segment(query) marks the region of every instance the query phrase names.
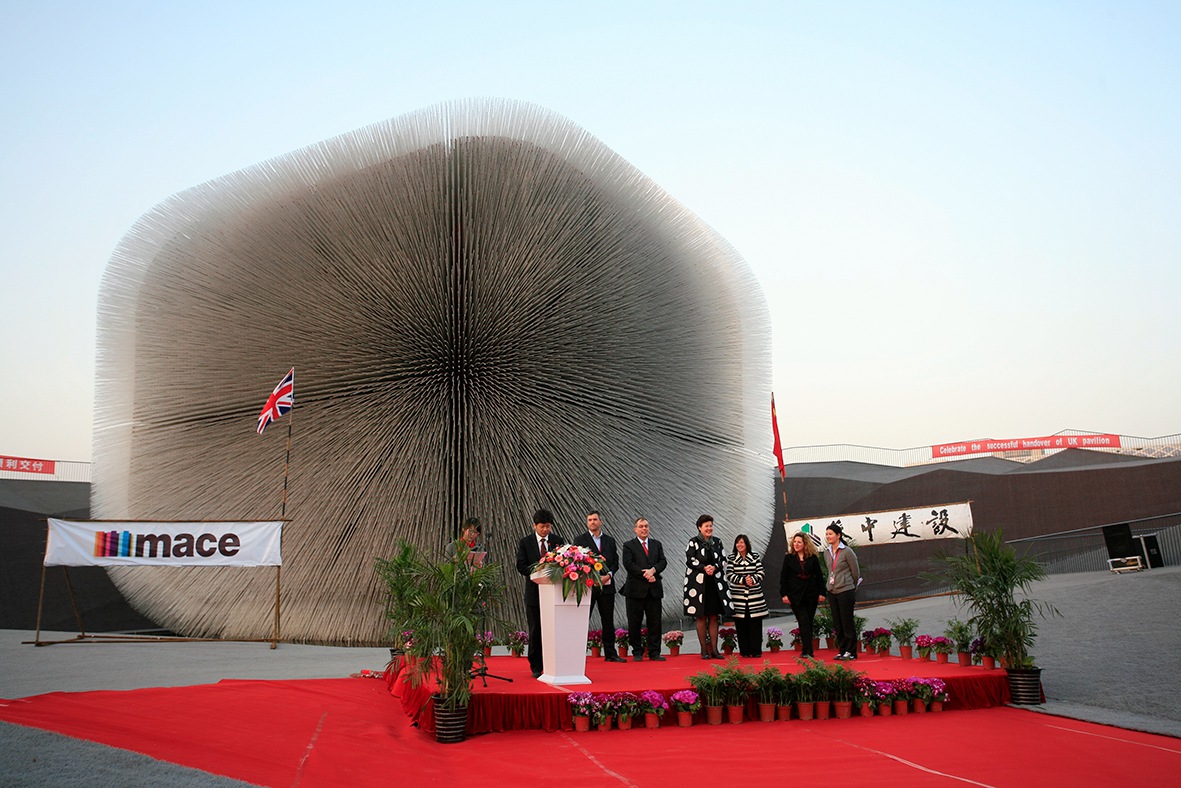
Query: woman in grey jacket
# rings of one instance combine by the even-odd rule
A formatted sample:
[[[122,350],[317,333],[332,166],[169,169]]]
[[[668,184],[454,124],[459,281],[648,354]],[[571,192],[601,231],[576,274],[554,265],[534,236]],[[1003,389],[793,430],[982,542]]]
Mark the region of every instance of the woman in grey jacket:
[[[827,527],[825,534],[827,545],[824,556],[827,575],[824,594],[830,607],[838,653],[834,660],[852,660],[857,658],[856,649],[857,635],[854,619],[856,588],[860,581],[859,565],[854,551],[841,541],[843,530],[835,521]]]

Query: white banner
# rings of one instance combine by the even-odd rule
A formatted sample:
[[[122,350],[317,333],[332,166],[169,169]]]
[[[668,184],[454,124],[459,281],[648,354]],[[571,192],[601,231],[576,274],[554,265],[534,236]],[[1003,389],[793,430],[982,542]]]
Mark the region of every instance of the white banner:
[[[823,533],[831,522],[839,524],[846,535],[852,538],[859,548],[881,544],[902,544],[925,540],[963,538],[971,535],[973,523],[969,502],[918,507],[906,510],[867,512],[804,520],[790,520],[785,525],[788,544],[795,532],[811,533],[823,545]]]
[[[281,566],[281,537],[282,521],[254,522],[149,522],[111,521],[102,522],[70,521],[50,518],[44,565],[72,566]]]

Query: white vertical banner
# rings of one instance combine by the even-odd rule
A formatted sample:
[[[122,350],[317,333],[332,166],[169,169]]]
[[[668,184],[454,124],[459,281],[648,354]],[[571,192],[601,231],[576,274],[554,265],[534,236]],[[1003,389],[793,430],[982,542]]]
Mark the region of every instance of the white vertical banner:
[[[74,521],[49,518],[45,566],[281,566],[281,532],[284,521],[200,522],[101,521]]]
[[[970,501],[947,504],[938,504],[901,510],[866,512],[788,521],[785,525],[787,541],[797,532],[810,533],[823,544],[823,533],[831,523],[839,524],[844,533],[853,539],[859,548],[883,544],[905,544],[924,540],[965,538],[971,535],[973,524]]]

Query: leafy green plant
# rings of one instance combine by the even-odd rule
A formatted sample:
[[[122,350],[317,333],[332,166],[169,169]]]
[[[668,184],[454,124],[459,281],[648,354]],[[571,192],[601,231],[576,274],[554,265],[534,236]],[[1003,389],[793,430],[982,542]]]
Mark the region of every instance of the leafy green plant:
[[[688,681],[698,694],[704,704],[708,706],[722,706],[724,698],[722,686],[716,673],[709,671],[702,671],[688,677]]]
[[[909,618],[902,618],[894,620],[888,620],[887,624],[897,642],[901,645],[911,646],[914,637],[915,637],[919,623],[917,619]]]
[[[972,614],[968,622],[1010,668],[1032,667],[1033,661],[1030,651],[1036,640],[1038,619],[1061,614],[1051,605],[1027,597],[1033,584],[1046,576],[1045,568],[1030,556],[1019,557],[1014,549],[1005,543],[1002,531],[976,532],[962,541],[966,549],[963,554],[939,556],[933,559],[941,569],[924,577],[949,585],[958,592],[955,602],[968,609]]]
[[[856,692],[858,678],[863,677],[863,672],[855,671],[841,664],[830,667],[828,683],[832,701],[852,701]]]
[[[958,618],[954,618],[948,621],[943,634],[955,644],[955,650],[958,652],[968,653],[969,649],[974,633],[973,627],[968,623]]]
[[[830,609],[826,606],[822,606],[818,608],[814,617],[813,626],[814,634],[819,637],[832,637],[834,632],[832,619]]]
[[[787,680],[783,673],[776,667],[765,661],[763,667],[754,674],[754,687],[760,703],[778,703],[783,691],[783,686]]]
[[[748,695],[755,687],[754,674],[748,669],[742,666],[736,657],[729,657],[723,667],[716,668],[716,674],[720,685],[724,705],[745,705]]]
[[[473,656],[480,647],[479,637],[485,634],[485,614],[489,617],[504,588],[500,565],[490,563],[479,567],[468,562],[469,547],[461,540],[448,546],[441,557],[432,558],[405,541],[400,541],[393,558],[375,560],[375,570],[387,587],[387,616],[391,619],[393,635],[412,631],[413,635],[404,645],[406,653],[414,657],[408,670],[411,685],[418,686],[432,677],[437,684],[443,708],[451,710],[468,705],[471,694]],[[488,627],[504,627],[504,623],[487,618]]]

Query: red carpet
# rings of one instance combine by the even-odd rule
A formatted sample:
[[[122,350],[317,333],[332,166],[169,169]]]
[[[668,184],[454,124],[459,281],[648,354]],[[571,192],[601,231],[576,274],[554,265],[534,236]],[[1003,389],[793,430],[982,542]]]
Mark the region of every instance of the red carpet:
[[[215,685],[116,692],[54,693],[0,703],[0,719],[99,742],[230,777],[268,786],[373,786],[426,784],[488,785],[533,784],[547,771],[565,788],[610,785],[661,786],[690,779],[689,764],[709,762],[728,776],[770,785],[783,779],[785,762],[795,757],[819,769],[839,763],[839,778],[829,770],[823,779],[835,785],[918,786],[965,782],[1001,786],[1133,784],[1172,784],[1181,768],[1181,741],[1053,717],[1008,707],[885,718],[768,723],[583,733],[528,731],[474,737],[459,745],[437,745],[429,735],[413,728],[383,682],[362,678],[300,681],[224,681]],[[550,761],[539,765],[536,753],[544,749]]]
[[[667,695],[689,687],[687,676],[725,663],[702,660],[698,655],[683,655],[660,662],[605,663],[601,658],[587,658],[587,675],[592,685],[554,687],[532,679],[526,658],[492,657],[487,660],[489,673],[513,679],[512,683],[489,678],[486,687],[477,681],[469,712],[468,729],[472,734],[521,730],[573,730],[572,719],[566,697],[568,691],[607,692],[657,690]],[[962,668],[955,664],[862,655],[856,662],[844,663],[878,681],[911,677],[938,677],[947,683],[950,697],[946,710],[978,709],[1006,704],[1010,698],[1007,677],[1003,670],[987,671],[980,667]],[[434,731],[427,687],[413,688],[399,681],[391,690],[402,699],[406,713],[426,731]],[[744,666],[758,670],[766,661],[789,673],[801,672],[796,651],[783,651],[760,658],[740,660]],[[820,650],[816,656],[830,663],[836,651]],[[748,720],[758,717],[754,701],[748,705]],[[673,725],[671,714],[662,723]],[[705,721],[703,711],[697,721]]]

